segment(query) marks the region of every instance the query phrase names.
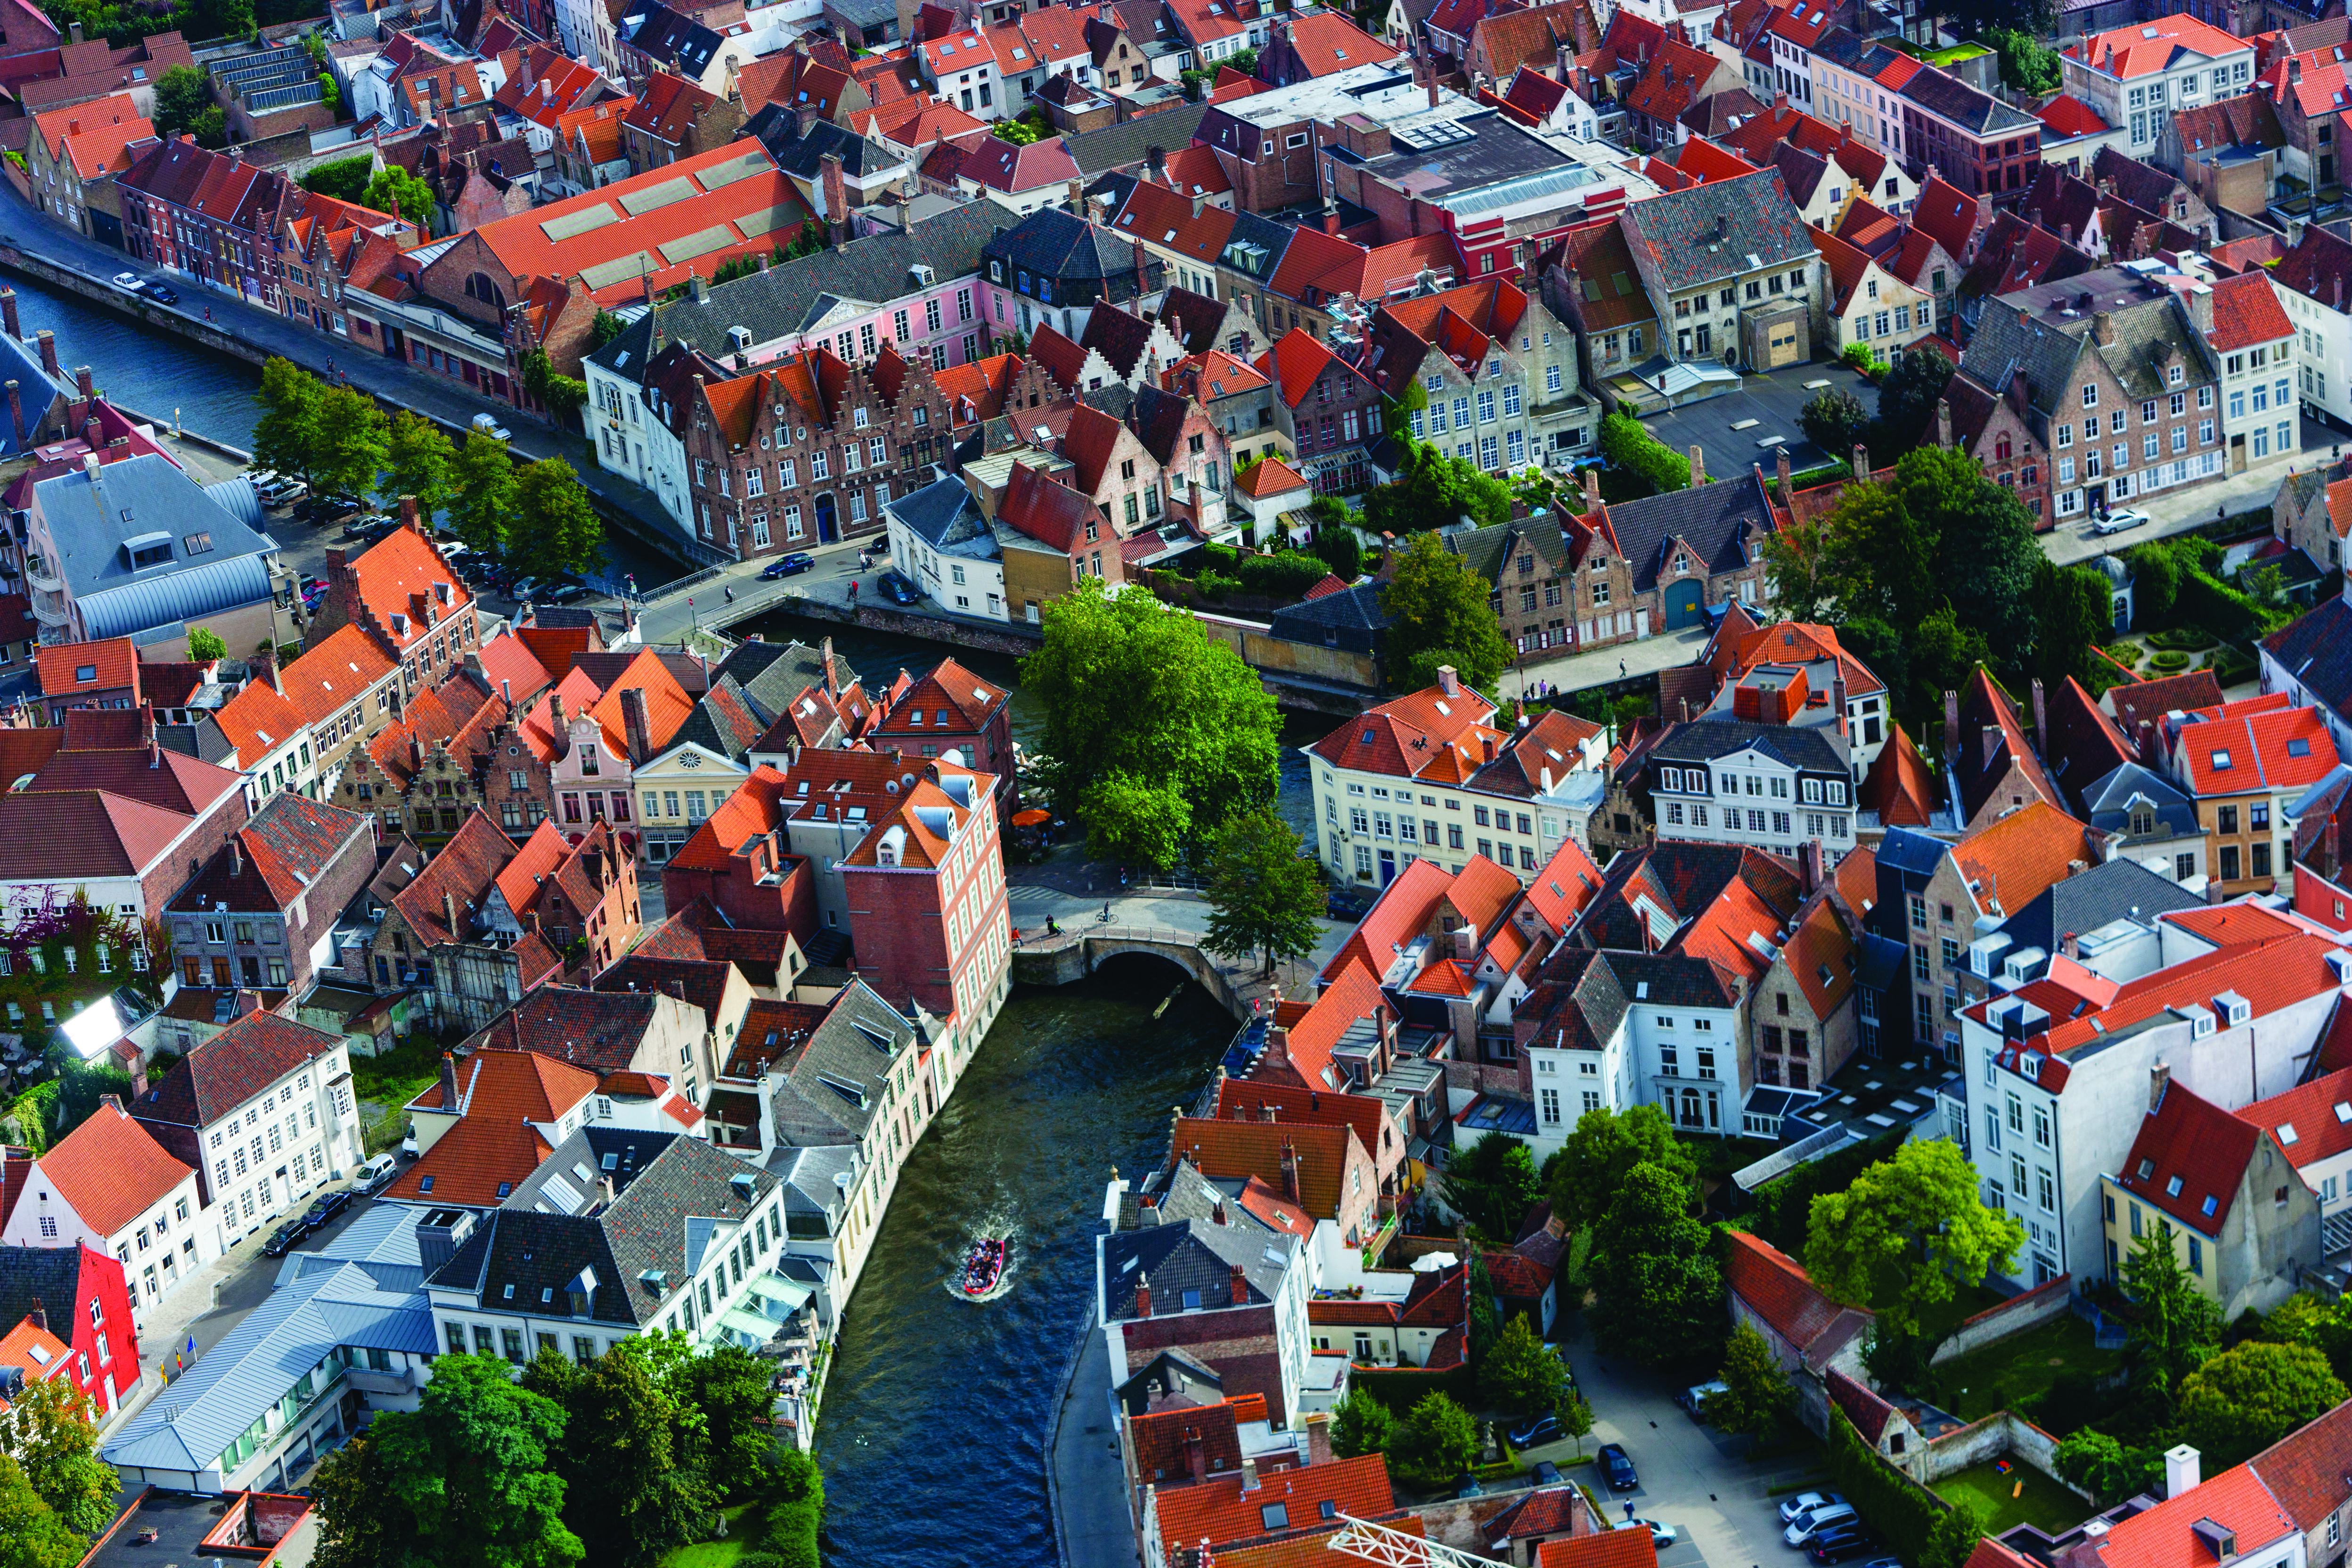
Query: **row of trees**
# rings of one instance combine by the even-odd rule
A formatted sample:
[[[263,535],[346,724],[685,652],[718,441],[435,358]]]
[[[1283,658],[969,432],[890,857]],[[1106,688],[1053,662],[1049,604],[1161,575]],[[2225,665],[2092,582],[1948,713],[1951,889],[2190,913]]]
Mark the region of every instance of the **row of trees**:
[[[2110,595],[2105,579],[2085,567],[2058,567],[2050,561],[2034,536],[2033,520],[2012,491],[1990,479],[1967,453],[1932,447],[1909,450],[1895,462],[1891,482],[1853,482],[1827,518],[1769,536],[1763,548],[1774,602],[1793,619],[1837,624],[1843,644],[1878,672],[1896,699],[1898,715],[1913,721],[1940,710],[1941,692],[1955,689],[1980,662],[2013,686],[2039,678],[2053,685],[2068,676],[2095,683],[2094,648],[2110,635]]]
[[[668,1551],[717,1534],[720,1505],[754,1500],[765,1503],[766,1549],[785,1568],[816,1568],[814,1510],[821,1506],[822,1484],[807,1457],[771,1440],[769,1377],[763,1363],[730,1345],[698,1356],[680,1334],[626,1340],[584,1367],[546,1351],[515,1381],[506,1362],[486,1355],[439,1357],[415,1413],[388,1413],[320,1465],[313,1491],[322,1525],[315,1561],[322,1568],[649,1568]]]
[[[89,1552],[89,1542],[112,1521],[119,1480],[115,1471],[97,1458],[96,1408],[87,1394],[62,1379],[29,1382],[0,1415],[0,1568],[71,1568]]]
[[[446,514],[450,527],[468,547],[501,561],[529,561],[535,571],[584,573],[604,563],[602,523],[571,465],[561,458],[546,458],[517,468],[505,441],[476,429],[456,445],[434,422],[404,410],[388,419],[370,396],[349,386],[331,385],[281,357],[266,363],[257,396],[262,411],[254,437],[256,465],[300,478],[318,490],[392,505],[401,496],[415,495],[428,520]]]

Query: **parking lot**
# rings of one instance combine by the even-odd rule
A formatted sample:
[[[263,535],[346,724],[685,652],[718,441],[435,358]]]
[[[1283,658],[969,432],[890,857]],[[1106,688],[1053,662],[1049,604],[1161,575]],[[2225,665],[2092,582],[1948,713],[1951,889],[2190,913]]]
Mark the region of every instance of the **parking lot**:
[[[1787,449],[1793,469],[1800,471],[1832,458],[1850,458],[1851,453],[1825,454],[1803,434],[1798,420],[1803,406],[1823,390],[1839,387],[1859,397],[1866,410],[1875,408],[1875,389],[1853,371],[1832,363],[1808,363],[1769,374],[1743,372],[1741,389],[1643,419],[1644,427],[1662,444],[1685,456],[1692,446],[1700,446],[1710,479],[1735,478],[1757,465],[1769,479],[1777,468],[1774,437]]]

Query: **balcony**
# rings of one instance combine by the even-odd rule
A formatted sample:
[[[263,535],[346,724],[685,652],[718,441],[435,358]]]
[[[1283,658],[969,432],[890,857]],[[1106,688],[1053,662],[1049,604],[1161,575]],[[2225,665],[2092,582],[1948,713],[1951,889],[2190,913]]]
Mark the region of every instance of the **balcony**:
[[[61,594],[65,586],[51,558],[37,554],[28,554],[26,561],[26,574],[32,587],[54,594]]]
[[[345,1373],[345,1380],[351,1387],[371,1394],[397,1395],[414,1393],[417,1385],[415,1368],[394,1371],[382,1371],[354,1366]]]
[[[30,604],[37,620],[45,628],[62,630],[71,626],[70,609],[66,601],[54,591],[36,592],[30,598]]]

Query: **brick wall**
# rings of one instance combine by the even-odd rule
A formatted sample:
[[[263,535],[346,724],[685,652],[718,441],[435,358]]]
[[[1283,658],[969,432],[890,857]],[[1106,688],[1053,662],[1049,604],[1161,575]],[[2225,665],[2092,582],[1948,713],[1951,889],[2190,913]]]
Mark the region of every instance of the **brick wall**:
[[[1236,1310],[1202,1311],[1128,1321],[1118,1325],[1129,1369],[1140,1367],[1163,1350],[1181,1349],[1221,1374],[1226,1397],[1260,1393],[1265,1397],[1271,1421],[1277,1426],[1287,1424],[1286,1391],[1280,1366],[1274,1308],[1268,1305]]]

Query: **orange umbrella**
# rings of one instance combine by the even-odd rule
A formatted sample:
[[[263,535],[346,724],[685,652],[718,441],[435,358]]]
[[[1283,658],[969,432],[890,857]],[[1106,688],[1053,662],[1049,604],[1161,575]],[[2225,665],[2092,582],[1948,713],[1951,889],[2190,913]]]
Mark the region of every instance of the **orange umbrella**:
[[[1014,826],[1028,826],[1043,825],[1050,820],[1052,815],[1048,810],[1033,808],[1016,813],[1011,819]]]

